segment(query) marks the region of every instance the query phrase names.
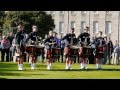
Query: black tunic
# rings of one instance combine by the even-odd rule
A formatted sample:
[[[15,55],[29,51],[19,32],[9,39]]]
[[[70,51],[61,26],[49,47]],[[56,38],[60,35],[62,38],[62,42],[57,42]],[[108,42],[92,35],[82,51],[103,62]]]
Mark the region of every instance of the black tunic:
[[[24,43],[26,38],[25,37],[25,33],[23,31],[19,31],[16,33],[15,40],[15,44],[20,45]]]
[[[77,39],[75,34],[68,33],[70,34],[66,34],[61,40],[65,40],[65,45],[67,46],[71,45],[69,44],[76,45],[77,43]]]
[[[56,47],[57,45],[56,38],[52,36],[48,37],[44,42],[44,43],[46,47],[46,49],[51,49]],[[55,44],[50,44],[50,43],[54,43]]]
[[[37,41],[41,41],[40,40],[38,33],[39,32],[31,32],[28,36],[26,40],[27,43],[29,39],[30,39],[35,42]]]
[[[89,45],[90,43],[90,34],[85,32],[83,33],[81,33],[77,38],[78,42],[80,42],[85,43],[85,38],[88,38],[86,40],[87,40],[86,44]]]

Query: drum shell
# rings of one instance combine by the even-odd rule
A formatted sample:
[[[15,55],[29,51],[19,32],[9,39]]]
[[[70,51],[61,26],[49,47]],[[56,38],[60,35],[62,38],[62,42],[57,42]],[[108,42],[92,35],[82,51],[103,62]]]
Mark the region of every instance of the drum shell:
[[[61,54],[61,49],[59,48],[55,48],[53,49],[52,50],[52,56],[60,56]]]
[[[90,47],[83,47],[85,46],[79,48],[83,48],[78,50],[83,50],[79,52],[83,52],[82,53],[78,55],[82,58],[88,58],[91,54],[91,52],[92,48]]]
[[[91,55],[91,48],[89,47],[83,47],[83,54],[86,55]]]
[[[76,48],[70,48],[70,52],[69,55],[72,56],[78,56],[79,52],[77,51],[80,49]]]
[[[36,47],[34,46],[26,46],[26,52],[29,54],[33,54],[34,52],[34,55],[36,51]]]
[[[99,46],[98,48],[97,46],[95,57],[98,58],[104,58],[104,54],[105,48],[104,46]]]
[[[44,47],[36,47],[36,54],[39,55],[44,55],[45,54],[44,49]]]

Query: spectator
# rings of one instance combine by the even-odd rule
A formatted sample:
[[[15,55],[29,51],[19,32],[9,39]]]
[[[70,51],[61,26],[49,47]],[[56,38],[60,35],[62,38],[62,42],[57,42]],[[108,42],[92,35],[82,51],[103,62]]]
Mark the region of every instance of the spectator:
[[[3,40],[1,42],[1,46],[2,48],[1,53],[1,57],[2,63],[4,61],[4,57],[6,52],[6,61],[9,62],[9,55],[10,43],[6,36],[3,36]]]
[[[113,52],[112,64],[113,64],[117,65],[118,63],[118,62],[120,55],[120,50],[119,43],[118,43],[116,44],[115,44]]]
[[[12,56],[13,50],[12,51],[13,47],[12,44],[14,37],[14,36],[13,32],[10,32],[9,36],[7,38],[10,42],[10,52],[9,50],[10,61],[13,61],[13,54]]]

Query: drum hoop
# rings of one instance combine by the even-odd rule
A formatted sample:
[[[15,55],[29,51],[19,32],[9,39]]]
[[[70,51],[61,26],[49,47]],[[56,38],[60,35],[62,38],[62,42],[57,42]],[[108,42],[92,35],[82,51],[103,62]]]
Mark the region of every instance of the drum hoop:
[[[31,46],[35,47],[35,45],[26,45],[26,47],[31,47]]]

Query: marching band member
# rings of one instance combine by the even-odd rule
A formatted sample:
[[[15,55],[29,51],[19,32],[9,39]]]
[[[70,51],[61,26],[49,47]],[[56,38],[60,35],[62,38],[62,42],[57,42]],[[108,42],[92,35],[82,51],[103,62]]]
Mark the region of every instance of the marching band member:
[[[88,32],[89,30],[87,26],[84,30],[84,32],[82,33],[77,37],[78,41],[79,43],[79,41],[83,43],[85,45],[89,45],[90,43],[90,34]]]
[[[74,28],[71,28],[70,33],[66,34],[61,40],[64,40],[65,42],[65,53],[64,53],[66,60],[66,68],[67,70],[71,69],[72,60],[73,59],[69,58],[69,54],[71,45],[74,45],[76,36],[74,32]],[[74,42],[74,43],[73,44],[73,42]]]
[[[44,42],[46,50],[47,48],[47,53],[46,57],[47,61],[47,68],[48,70],[52,69],[52,55],[51,57],[52,54],[51,49],[55,48],[57,46],[56,41],[53,36],[53,31],[49,31],[49,36]]]
[[[101,66],[102,62],[102,58],[104,57],[105,45],[104,47],[105,43],[104,38],[102,36],[102,31],[99,31],[99,33],[98,38],[97,36],[94,42],[95,42],[95,47],[96,51],[95,51],[96,65],[97,69],[102,69],[102,64]],[[99,49],[98,50],[98,48],[99,48]],[[101,52],[103,53],[100,53]]]
[[[24,47],[25,42],[25,38],[24,25],[21,21],[20,24],[19,22],[17,29],[18,27],[18,32],[16,33],[15,40],[16,47],[17,51],[17,57],[18,55],[17,60],[18,58],[17,62],[18,60],[18,70],[24,70],[23,64],[23,60],[24,58],[23,54],[25,51],[25,45]]]
[[[84,30],[84,32],[80,34],[77,38],[78,41],[80,45],[80,53],[79,51],[81,62],[81,69],[87,69],[86,65],[87,63],[88,56],[85,56],[83,52],[84,48],[83,50],[83,46],[88,46],[90,43],[90,34],[88,32],[89,30],[87,26]]]
[[[56,42],[56,43],[57,46],[55,47],[60,48],[60,38],[57,37],[57,34],[54,30],[53,35],[54,38]],[[60,56],[56,56],[58,57],[55,57],[56,60],[57,58],[59,63],[59,60]]]
[[[29,34],[27,40],[26,38],[26,42],[30,40],[31,40],[30,44],[35,45],[38,43],[39,38],[38,31],[37,33],[38,27],[35,25],[33,25],[32,28],[32,32]],[[36,63],[37,55],[36,57],[35,53],[28,55],[31,56],[31,61],[29,57],[29,60],[31,64],[31,69],[38,69],[36,67]]]

